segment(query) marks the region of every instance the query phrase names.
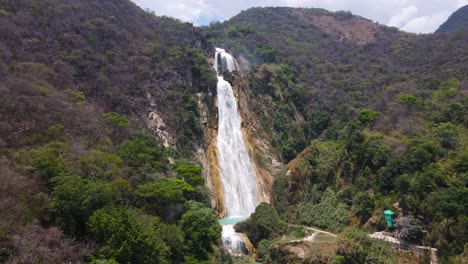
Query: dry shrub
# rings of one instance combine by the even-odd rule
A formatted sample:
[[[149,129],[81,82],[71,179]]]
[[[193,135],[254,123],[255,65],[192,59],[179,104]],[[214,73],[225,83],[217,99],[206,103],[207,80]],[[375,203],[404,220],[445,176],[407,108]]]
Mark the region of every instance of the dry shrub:
[[[72,239],[66,237],[60,229],[53,227],[47,229],[35,224],[31,224],[21,228],[17,234],[12,237],[13,256],[6,262],[10,264],[23,263],[85,263],[87,259],[94,251],[94,245],[89,243],[78,242]]]

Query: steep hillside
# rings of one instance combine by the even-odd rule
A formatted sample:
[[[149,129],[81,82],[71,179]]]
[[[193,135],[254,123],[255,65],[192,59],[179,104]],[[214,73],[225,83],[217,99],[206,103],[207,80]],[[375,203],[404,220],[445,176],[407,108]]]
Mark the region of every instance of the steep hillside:
[[[434,35],[420,36],[400,32],[393,28],[377,25],[368,20],[343,12],[333,13],[319,9],[267,8],[254,8],[244,12],[221,24],[214,24],[204,29],[212,44],[231,49],[245,68],[245,74],[252,76],[265,76],[262,83],[254,83],[250,86],[254,91],[274,97],[286,108],[293,108],[282,112],[300,113],[306,122],[316,122],[315,115],[326,115],[325,119],[349,121],[360,108],[371,108],[385,113],[377,124],[381,126],[390,124],[386,118],[396,115],[398,111],[391,102],[398,101],[395,95],[402,92],[413,93],[426,97],[443,82],[454,76],[461,82],[461,90],[467,89],[463,80],[468,73],[468,57],[464,44],[467,39],[467,34],[444,37]],[[279,134],[281,129],[268,127],[267,131]],[[255,67],[264,63],[269,67]],[[288,118],[293,119],[294,115],[289,113]],[[337,109],[345,112],[338,114]],[[280,146],[284,141],[274,145]]]
[[[456,11],[449,17],[447,21],[442,24],[436,31],[436,33],[449,32],[455,32],[463,30],[468,28],[468,5],[467,5],[463,7],[462,7]]]
[[[418,217],[427,233],[424,242],[438,248],[443,262],[450,262],[450,257],[463,253],[466,241],[466,201],[458,207],[446,207],[463,200],[468,190],[466,179],[467,132],[466,95],[468,88],[468,32],[445,35],[414,35],[383,26],[345,12],[334,13],[319,9],[281,8],[252,8],[222,23],[215,23],[203,29],[209,42],[227,49],[237,57],[241,65],[243,77],[231,76],[234,88],[251,92],[248,101],[255,118],[248,122],[258,125],[254,133],[270,141],[276,152],[288,166],[277,175],[273,188],[272,203],[282,218],[290,222],[315,226],[338,232],[349,225],[380,230],[384,227],[382,214],[385,209],[402,210],[398,217]],[[274,248],[275,237],[267,237],[262,249]],[[351,262],[355,253],[342,252]],[[442,197],[450,203],[441,202]]]
[[[213,246],[221,235],[215,212],[211,209],[210,196],[202,177],[202,170],[193,157],[194,148],[202,143],[203,131],[198,105],[201,99],[209,106],[211,98],[200,96],[215,88],[215,76],[203,52],[205,46],[201,32],[189,24],[165,17],[157,17],[142,10],[129,0],[20,0],[16,1],[0,0],[0,184],[0,263],[198,263],[210,259],[218,263]]]
[[[201,126],[197,124],[198,113],[190,113],[196,101],[195,93],[213,87],[213,78],[202,53],[196,48],[201,48],[203,40],[200,32],[189,24],[185,24],[169,18],[158,18],[141,10],[130,1],[66,1],[1,1],[2,39],[1,64],[2,74],[19,77],[26,75],[32,79],[30,71],[36,71],[39,79],[45,77],[40,71],[49,71],[50,76],[45,87],[52,85],[56,89],[82,92],[95,105],[99,106],[104,113],[111,110],[135,116],[144,121],[147,110],[157,112],[173,134],[180,132],[172,143],[179,139],[179,146],[189,145],[201,136]],[[4,136],[21,128],[13,126],[10,130],[0,132]],[[182,111],[174,107],[186,108],[187,115],[182,117]],[[168,99],[181,101],[179,104],[166,103]],[[44,127],[51,126],[46,122],[34,122]],[[187,120],[183,126],[179,120]],[[31,80],[37,83],[44,80]],[[3,85],[8,87],[8,81]],[[51,115],[50,111],[44,115]]]

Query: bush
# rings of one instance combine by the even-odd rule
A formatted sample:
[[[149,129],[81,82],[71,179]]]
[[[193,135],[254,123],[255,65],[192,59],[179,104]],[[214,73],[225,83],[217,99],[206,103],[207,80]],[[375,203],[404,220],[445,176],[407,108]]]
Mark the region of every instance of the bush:
[[[185,241],[189,254],[194,256],[199,259],[204,260],[208,258],[209,253],[213,253],[213,249],[212,245],[221,238],[221,227],[218,222],[218,218],[212,209],[206,207],[193,210],[190,210],[183,215],[179,223],[180,228],[185,232]]]
[[[143,168],[150,168],[158,170],[156,171],[161,171],[167,168],[167,154],[163,145],[160,141],[157,141],[154,137],[142,134],[138,134],[133,136],[131,140],[123,143],[118,147],[118,154],[124,161],[128,166],[136,169]]]
[[[104,120],[110,123],[118,128],[128,128],[128,119],[115,112],[110,112],[103,115]]]
[[[147,210],[161,214],[163,210],[173,205],[182,204],[189,200],[195,191],[195,189],[189,184],[183,180],[179,179],[172,178],[168,178],[151,182],[137,186],[135,194],[138,199],[140,204]]]
[[[177,166],[174,170],[177,174],[183,177],[183,179],[193,186],[202,185],[204,184],[204,179],[202,176],[202,170],[199,166],[190,164],[184,164]]]
[[[80,159],[80,164],[82,176],[93,177],[101,179],[111,179],[115,177],[119,171],[122,165],[122,161],[119,157],[109,153],[102,152],[97,150],[93,150],[87,155],[83,155]]]
[[[360,127],[365,127],[369,125],[370,123],[374,121],[379,113],[375,111],[368,109],[361,109],[356,117],[354,123]]]
[[[398,252],[389,243],[372,239],[364,232],[353,227],[347,227],[338,237],[338,254],[345,257],[346,261],[345,263],[374,263],[391,264],[397,262]]]
[[[99,181],[95,181],[74,176],[52,178],[52,181],[55,186],[52,193],[53,196],[52,209],[56,218],[57,224],[63,228],[68,233],[82,235],[85,230],[85,226],[86,222],[93,212],[105,206],[113,203],[118,200],[117,194],[111,184]]]
[[[87,225],[87,229],[89,233],[101,246],[97,254],[98,258],[107,259],[120,263],[169,263],[169,249],[167,245],[157,237],[156,233],[150,229],[146,228],[141,224],[136,221],[135,217],[128,212],[124,207],[108,207],[96,211],[89,219]]]
[[[39,175],[42,179],[47,181],[53,177],[64,176],[68,173],[63,163],[64,161],[62,157],[63,153],[68,151],[69,147],[65,142],[54,141],[38,149],[32,150],[32,156],[31,165]]]
[[[282,235],[286,232],[287,228],[287,223],[286,223],[280,219],[275,209],[266,203],[262,203],[258,205],[254,213],[246,220],[240,223],[238,223],[235,227],[236,232],[246,233],[249,239],[254,245],[254,246],[258,246],[259,242],[264,239],[271,239]]]
[[[443,123],[438,125],[437,124],[436,131],[438,138],[439,136],[439,141],[442,146],[443,147],[449,149],[455,149],[458,147],[459,143],[459,138],[457,126],[451,123]]]
[[[257,256],[263,260],[265,260],[264,261],[269,259],[270,251],[271,246],[281,238],[275,238],[270,240],[265,239],[261,240],[258,244],[257,251]]]
[[[353,207],[356,215],[360,218],[361,222],[361,223],[365,223],[369,218],[372,214],[374,210],[374,202],[367,192],[359,192],[354,198],[353,203]]]
[[[299,216],[301,223],[308,225],[316,226],[321,228],[325,228],[332,231],[341,231],[349,224],[350,220],[349,213],[345,205],[338,202],[338,195],[329,188],[324,192],[322,199],[321,197],[320,203],[316,204],[312,202],[309,202],[302,206],[298,211]]]

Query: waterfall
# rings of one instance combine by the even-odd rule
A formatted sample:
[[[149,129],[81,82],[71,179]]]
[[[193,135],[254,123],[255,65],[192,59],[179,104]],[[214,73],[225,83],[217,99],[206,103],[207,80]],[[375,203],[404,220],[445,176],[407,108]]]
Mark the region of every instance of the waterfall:
[[[223,244],[233,253],[245,253],[246,246],[242,239],[242,235],[235,232],[233,226],[237,222],[245,219],[253,213],[260,200],[257,190],[256,181],[254,170],[250,160],[244,140],[241,127],[241,120],[238,111],[237,103],[231,85],[223,79],[222,74],[223,70],[235,71],[235,63],[233,57],[222,49],[217,48],[215,58],[215,67],[218,77],[217,89],[218,103],[218,111],[219,117],[217,143],[218,151],[218,160],[223,188],[226,213],[226,219],[220,220],[223,225],[223,234],[222,232]]]

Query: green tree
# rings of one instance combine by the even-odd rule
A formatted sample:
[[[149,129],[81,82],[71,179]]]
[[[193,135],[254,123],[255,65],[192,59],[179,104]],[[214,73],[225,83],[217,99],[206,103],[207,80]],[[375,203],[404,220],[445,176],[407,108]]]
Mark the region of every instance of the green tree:
[[[468,211],[468,188],[458,187],[449,187],[440,189],[430,194],[428,201],[435,211],[434,213],[437,215],[443,215],[446,219],[448,229],[448,222],[451,217],[455,218],[460,215],[466,215]]]
[[[127,118],[115,112],[110,112],[103,115],[104,120],[117,127],[118,128],[128,128],[128,122]]]
[[[82,176],[92,177],[100,179],[111,179],[115,177],[119,171],[122,165],[122,160],[118,156],[108,153],[102,152],[98,150],[93,150],[86,155],[80,156],[80,165],[82,173]]]
[[[443,123],[437,125],[436,130],[437,136],[439,137],[439,141],[442,146],[443,147],[449,149],[455,149],[458,147],[459,143],[459,138],[457,126],[451,123]]]
[[[360,219],[362,223],[366,222],[372,214],[374,210],[374,202],[371,196],[366,192],[360,192],[358,193],[357,193],[353,200],[353,206],[355,213]]]
[[[400,102],[409,106],[415,106],[420,103],[420,99],[413,95],[403,93],[398,95],[398,98]]]
[[[368,109],[361,109],[355,119],[352,123],[352,125],[361,128],[363,128],[367,126],[374,121],[377,117],[379,113],[375,111]]]
[[[169,248],[157,235],[152,229],[148,228],[137,222],[134,216],[124,207],[108,207],[97,210],[89,219],[87,226],[88,233],[93,237],[100,246],[100,248],[97,254],[99,258],[115,260],[118,263],[170,263],[168,259],[169,255]]]
[[[42,147],[38,149],[32,150],[32,156],[31,165],[43,180],[47,181],[52,178],[55,177],[67,175],[68,173],[63,163],[64,161],[63,156],[69,149],[68,144],[58,141],[53,141]]]
[[[161,223],[158,227],[156,231],[158,237],[163,240],[170,249],[170,258],[172,261],[172,263],[181,263],[184,261],[185,249],[184,231],[182,231],[180,227],[176,225],[169,225]]]
[[[181,176],[189,183],[193,186],[202,185],[204,184],[204,179],[202,176],[202,170],[199,166],[190,164],[184,164],[177,166],[174,170],[177,174]]]
[[[262,203],[258,205],[255,211],[246,221],[238,223],[235,227],[237,232],[242,232],[246,233],[251,242],[256,246],[257,246],[260,241],[264,239],[271,239],[280,236],[286,232],[287,227],[287,223],[280,219],[276,210],[266,203]]]
[[[408,162],[408,171],[417,171],[422,169],[426,166],[432,162],[436,160],[436,158],[440,155],[441,151],[440,146],[437,145],[425,139],[417,138],[419,139],[413,139],[410,143],[407,164]]]
[[[395,182],[398,175],[400,174],[401,170],[400,162],[397,158],[392,158],[387,161],[387,162],[385,166],[381,167],[378,171],[376,175],[376,185],[378,186],[379,190],[386,194],[395,188]]]
[[[180,228],[185,232],[185,241],[188,253],[202,260],[207,259],[209,254],[213,252],[213,244],[221,238],[221,226],[219,225],[217,216],[211,208],[205,208],[190,210],[183,214],[179,224]]]
[[[361,148],[359,148],[356,154],[358,164],[361,168],[368,167],[374,172],[385,165],[390,156],[391,150],[387,143],[384,140],[382,135],[375,135],[367,137],[363,143]]]
[[[129,166],[136,169],[144,167],[150,168],[158,170],[164,170],[167,166],[167,154],[164,147],[162,143],[158,141],[153,137],[148,135],[138,134],[133,136],[131,140],[123,143],[118,147],[118,154],[125,162]]]
[[[304,204],[298,211],[300,218],[300,220],[303,224],[316,226],[322,228],[326,228],[332,231],[341,231],[349,224],[350,220],[349,213],[345,205],[339,203],[338,199],[338,195],[329,188],[324,192],[323,196],[318,204],[311,202]]]
[[[119,199],[116,192],[112,185],[108,183],[86,179],[74,176],[68,176],[64,177],[53,178],[52,181],[55,186],[52,192],[53,197],[52,208],[58,224],[67,232],[80,235],[84,233],[86,222],[93,212],[105,206],[113,203]]]
[[[162,213],[162,210],[172,205],[184,203],[191,198],[195,190],[192,186],[183,180],[174,178],[168,178],[166,179],[158,180],[137,186],[135,193],[136,197],[138,198],[141,205],[148,210],[158,213]]]

